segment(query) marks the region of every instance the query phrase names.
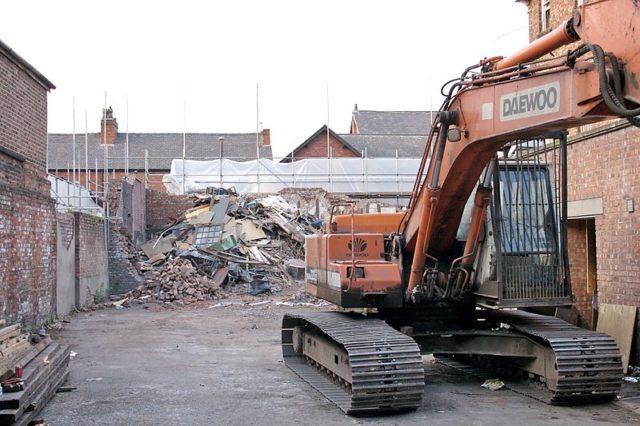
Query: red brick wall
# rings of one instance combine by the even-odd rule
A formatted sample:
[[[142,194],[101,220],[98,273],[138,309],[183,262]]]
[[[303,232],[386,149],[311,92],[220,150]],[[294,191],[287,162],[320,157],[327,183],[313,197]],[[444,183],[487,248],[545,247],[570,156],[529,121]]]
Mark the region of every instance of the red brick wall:
[[[18,322],[28,325],[39,325],[55,314],[56,258],[56,218],[54,202],[48,195],[49,182],[41,175],[41,168],[31,163],[22,162],[0,152],[0,318],[7,319],[9,323]]]
[[[146,195],[147,209],[146,216],[148,228],[152,231],[160,230],[170,225],[184,213],[188,209],[194,206],[193,200],[190,196],[184,195],[174,195],[148,190]]]
[[[640,306],[640,218],[639,213],[640,189],[640,130],[632,127],[568,146],[568,192],[570,201],[602,197],[604,214],[596,216],[596,229],[597,241],[596,250],[599,297],[601,303],[609,303]],[[633,198],[636,206],[636,212],[626,212],[626,198]]]
[[[108,274],[107,251],[105,243],[104,224],[103,220],[99,217],[88,214],[80,213],[75,213],[76,239],[76,281],[78,286],[76,296],[79,306],[93,303],[93,297],[97,292],[106,295],[108,291]]]
[[[294,152],[294,158],[327,157],[327,140],[326,133],[323,133],[312,140],[310,143]],[[346,147],[332,135],[330,135],[329,142],[332,152],[332,157],[358,157],[353,152]]]
[[[47,91],[26,73],[7,58],[0,53],[0,105],[0,147],[8,149],[25,157],[26,161],[37,166],[40,172],[44,172],[46,155],[47,125]]]
[[[47,111],[47,90],[2,54],[0,56],[0,318],[6,318],[9,323],[18,322],[27,325],[39,325],[55,314],[56,280],[56,220],[53,200],[49,196],[50,186],[45,174]]]

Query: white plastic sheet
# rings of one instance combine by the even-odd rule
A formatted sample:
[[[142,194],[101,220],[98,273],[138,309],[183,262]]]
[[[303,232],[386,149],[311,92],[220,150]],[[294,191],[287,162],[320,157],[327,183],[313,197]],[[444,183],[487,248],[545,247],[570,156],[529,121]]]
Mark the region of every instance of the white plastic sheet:
[[[239,193],[275,193],[284,188],[322,188],[330,192],[347,193],[402,193],[411,192],[420,162],[419,158],[376,158],[372,159],[358,158],[312,158],[287,163],[281,163],[266,159],[238,162],[227,159],[204,161],[173,159],[170,174],[163,176],[163,183],[169,193],[178,194],[202,192],[208,187],[235,187]]]

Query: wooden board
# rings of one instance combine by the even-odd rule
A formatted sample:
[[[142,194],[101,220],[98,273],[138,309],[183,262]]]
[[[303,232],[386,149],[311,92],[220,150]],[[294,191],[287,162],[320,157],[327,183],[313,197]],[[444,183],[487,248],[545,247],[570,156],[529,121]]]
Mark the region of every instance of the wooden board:
[[[13,345],[0,353],[0,376],[3,376],[7,371],[12,370],[18,362],[23,356],[29,352],[31,345],[29,341],[25,339]]]
[[[14,325],[0,329],[0,342],[4,340],[9,338],[18,336],[20,333],[20,326],[18,325]]]
[[[613,337],[618,345],[622,354],[623,370],[626,374],[629,363],[634,328],[637,308],[633,306],[606,304],[600,304],[598,316],[597,331],[606,333]]]
[[[46,350],[33,360],[42,366],[25,381],[25,387],[23,391],[12,393],[2,394],[3,406],[8,408],[0,409],[0,424],[9,424],[19,418],[25,411],[29,411],[35,408],[42,408],[42,399],[44,394],[55,393],[55,391],[60,384],[59,377],[65,375],[68,370],[69,356],[69,350],[67,346],[62,347],[53,343],[48,349],[54,345],[54,350],[50,356],[42,357]],[[44,359],[48,359],[47,364],[41,363]]]

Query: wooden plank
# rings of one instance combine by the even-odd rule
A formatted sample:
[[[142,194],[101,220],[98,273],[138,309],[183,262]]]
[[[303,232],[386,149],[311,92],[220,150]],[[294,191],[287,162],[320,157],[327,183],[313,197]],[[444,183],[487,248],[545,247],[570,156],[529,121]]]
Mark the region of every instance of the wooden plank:
[[[20,335],[6,339],[2,342],[0,344],[0,354],[4,353],[2,352],[6,350],[7,350],[12,346],[18,343],[22,340],[24,340],[28,339],[28,335],[24,334]]]
[[[23,373],[24,390],[17,392],[0,394],[0,413],[5,409],[13,409],[18,408],[22,401],[26,399],[29,395],[33,393],[37,384],[38,380],[42,378],[42,372],[51,366],[55,366],[55,363],[60,361],[59,358],[63,351],[61,347],[55,343],[53,343],[39,354],[28,366],[24,368]],[[46,364],[45,360],[49,361]]]
[[[41,392],[38,395],[30,408],[33,406],[31,410],[24,413],[14,424],[16,426],[25,426],[29,425],[31,421],[35,419],[41,411],[55,394],[57,389],[67,380],[69,373],[68,368],[65,368],[60,375],[49,382],[49,386]]]
[[[18,361],[26,354],[29,352],[31,345],[28,340],[21,340],[21,341],[12,346],[7,349],[0,352],[0,376],[4,376],[5,373],[13,369]]]
[[[20,359],[19,362],[23,367],[27,367],[32,360],[45,349],[48,347],[51,342],[50,336],[46,336],[38,343],[32,346],[31,350]]]
[[[25,382],[25,388],[23,391],[10,394],[5,394],[1,396],[9,395],[13,399],[9,401],[3,400],[3,406],[10,406],[13,408],[4,408],[0,410],[0,424],[16,421],[32,404],[37,403],[37,399],[42,393],[43,389],[48,389],[55,380],[58,374],[67,370],[69,359],[69,348],[57,346],[55,354],[50,359],[49,364],[45,364],[45,367],[29,382]]]
[[[623,364],[623,370],[626,374],[629,362],[634,328],[637,308],[633,306],[606,304],[600,304],[598,316],[597,331],[606,333],[613,337],[621,351]]]
[[[16,324],[11,326],[0,329],[0,342],[4,340],[9,338],[18,336],[20,333],[20,326]]]
[[[23,367],[27,367],[30,362],[50,344],[51,340],[49,336],[46,336],[38,343],[32,346],[30,350],[20,359],[15,363],[20,365]],[[4,375],[0,375],[0,379],[4,380],[9,378],[14,374],[5,373]]]

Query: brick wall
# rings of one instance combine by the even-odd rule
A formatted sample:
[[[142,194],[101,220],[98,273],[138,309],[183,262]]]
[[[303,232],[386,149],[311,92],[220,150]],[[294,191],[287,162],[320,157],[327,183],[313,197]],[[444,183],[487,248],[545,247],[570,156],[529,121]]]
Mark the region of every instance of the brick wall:
[[[172,195],[151,190],[147,190],[146,198],[147,206],[146,218],[149,231],[154,232],[165,228],[173,223],[177,219],[188,209],[194,206],[193,199],[187,195]]]
[[[0,278],[0,316],[10,322],[19,322],[26,325],[39,325],[55,314],[56,262],[56,222],[54,201],[48,196],[49,183],[41,174],[41,169],[34,164],[22,161],[0,152]]]
[[[138,269],[138,263],[140,259],[139,251],[135,244],[131,232],[133,228],[133,219],[129,227],[123,217],[127,211],[133,211],[144,209],[146,215],[146,207],[143,196],[138,199],[130,194],[130,200],[123,200],[123,186],[130,185],[125,181],[112,181],[110,184],[109,205],[116,218],[111,219],[109,225],[109,236],[110,240],[109,249],[109,273],[110,293],[115,294],[122,294],[141,284],[143,280]],[[141,204],[135,206],[131,205],[136,201]]]
[[[0,52],[0,105],[0,147],[10,150],[23,156],[26,162],[36,165],[44,173],[46,155],[47,125],[47,90],[29,75]]]
[[[314,138],[311,142],[294,152],[294,157],[296,158],[327,157],[327,140],[326,133],[322,133]],[[357,157],[353,152],[346,147],[332,135],[330,135],[329,142],[332,152],[332,157]]]
[[[568,192],[570,201],[602,197],[604,214],[596,217],[596,241],[597,277],[600,302],[640,306],[640,239],[640,218],[638,210],[628,213],[625,201],[631,197],[636,205],[640,201],[638,189],[640,185],[640,129],[629,127],[625,129],[570,145],[568,151]]]
[[[39,325],[56,313],[56,223],[54,203],[49,196],[50,185],[45,176],[47,109],[47,88],[23,63],[19,64],[3,46],[0,53],[0,318],[26,325]]]
[[[108,262],[106,251],[104,228],[104,221],[99,217],[82,213],[75,213],[76,248],[75,252],[76,262],[76,305],[81,306],[93,303],[94,297],[108,294]]]

